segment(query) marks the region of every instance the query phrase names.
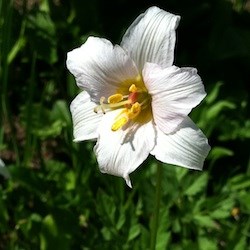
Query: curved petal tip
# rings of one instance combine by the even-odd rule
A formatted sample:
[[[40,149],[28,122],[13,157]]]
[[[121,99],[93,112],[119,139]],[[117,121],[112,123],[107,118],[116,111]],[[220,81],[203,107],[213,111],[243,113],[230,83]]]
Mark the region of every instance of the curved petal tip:
[[[131,181],[129,175],[127,175],[123,177],[126,182],[126,183],[132,190],[132,186]]]

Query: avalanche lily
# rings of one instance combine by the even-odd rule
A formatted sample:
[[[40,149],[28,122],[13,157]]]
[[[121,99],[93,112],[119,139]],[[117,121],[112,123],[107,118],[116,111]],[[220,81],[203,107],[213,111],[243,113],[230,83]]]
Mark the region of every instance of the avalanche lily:
[[[113,46],[111,42],[105,39],[90,36],[84,44],[68,53],[67,58],[67,68],[75,76],[77,85],[83,90],[73,101],[70,108],[72,115],[74,130],[74,140],[78,142],[91,139],[97,140],[94,149],[101,172],[123,177],[130,188],[131,182],[129,176],[150,154],[162,162],[181,166],[187,168],[201,170],[205,159],[210,149],[206,137],[196,126],[188,116],[191,110],[201,102],[206,94],[201,80],[195,68],[179,68],[173,65],[175,42],[176,38],[175,31],[181,18],[156,7],[151,7],[137,18],[128,29],[123,37],[121,44]]]

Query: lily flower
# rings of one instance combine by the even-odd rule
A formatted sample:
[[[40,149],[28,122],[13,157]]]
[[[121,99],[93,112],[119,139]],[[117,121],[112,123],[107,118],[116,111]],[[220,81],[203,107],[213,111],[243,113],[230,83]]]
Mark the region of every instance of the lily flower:
[[[165,11],[157,7],[151,7],[137,18],[128,29],[123,37],[120,45],[114,45],[109,41],[103,38],[91,37],[80,47],[73,50],[67,54],[67,67],[74,76],[78,86],[82,91],[72,102],[70,108],[72,113],[74,141],[97,140],[94,150],[101,172],[123,177],[130,188],[131,182],[129,176],[150,154],[163,163],[167,163],[193,169],[201,170],[205,159],[210,149],[206,137],[188,116],[192,109],[200,103],[206,95],[202,81],[195,68],[179,68],[173,65],[176,36],[175,31],[178,25],[180,17]]]

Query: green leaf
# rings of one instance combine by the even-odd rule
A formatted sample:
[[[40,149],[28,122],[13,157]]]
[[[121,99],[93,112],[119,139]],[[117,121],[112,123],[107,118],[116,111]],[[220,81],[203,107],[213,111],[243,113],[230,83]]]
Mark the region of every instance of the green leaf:
[[[206,99],[206,103],[210,105],[211,104],[217,99],[220,89],[223,84],[222,82],[219,82],[215,83],[215,84],[211,92],[207,95],[205,101]]]
[[[65,179],[66,177],[66,182],[65,186],[66,190],[74,190],[76,185],[76,176],[75,172],[71,171],[68,171],[66,174]]]
[[[177,218],[173,220],[171,224],[172,224],[172,229],[174,233],[180,233],[181,229],[180,220]]]
[[[60,120],[57,120],[54,122],[49,126],[43,127],[44,128],[34,129],[33,132],[34,134],[43,140],[51,137],[53,138],[59,136],[62,132],[62,130],[65,126],[66,128],[66,123]]]
[[[219,210],[216,210],[211,213],[210,214],[211,218],[216,219],[224,219],[230,217],[230,212],[226,210],[221,209],[217,209]]]
[[[180,167],[176,168],[176,175],[178,182],[181,182],[184,177],[186,176],[189,171],[188,169],[184,168],[178,168]]]
[[[209,154],[209,157],[214,161],[223,157],[232,156],[234,155],[234,152],[232,150],[222,147],[216,146],[212,148]]]
[[[37,53],[39,58],[40,58],[51,64],[54,64],[57,60],[57,52],[56,47],[57,43],[56,30],[55,26],[50,17],[48,13],[40,11],[35,14],[37,15],[29,15],[27,19],[27,32],[28,40],[31,44],[33,48]]]
[[[41,250],[48,250],[52,249],[53,244],[54,246],[58,244],[57,240],[55,239],[58,235],[58,229],[55,221],[52,215],[50,214],[45,217],[42,224],[42,231],[40,235],[41,244],[40,242],[40,244]],[[64,246],[59,246],[62,247]],[[65,249],[64,247],[63,249]]]
[[[247,246],[250,246],[248,245],[247,244],[247,237],[243,235],[241,235],[241,236],[238,241],[238,242],[234,248],[234,250],[240,250],[247,249]]]
[[[157,234],[157,239],[156,250],[168,249],[167,248],[167,246],[169,242],[171,237],[171,233],[170,232],[166,232],[165,230],[165,232],[158,235]]]
[[[236,107],[236,105],[234,103],[224,100],[217,102],[208,109],[206,113],[206,118],[208,121],[212,121],[211,120],[216,118],[223,110],[228,109],[235,109]]]
[[[126,221],[125,211],[122,209],[120,212],[119,218],[116,225],[117,230],[120,230],[123,226]]]
[[[140,226],[139,224],[135,224],[131,226],[129,232],[128,237],[128,241],[130,241],[134,239],[139,235],[141,230],[140,231]]]
[[[230,184],[231,190],[233,191],[237,191],[243,189],[250,188],[250,180],[249,176],[247,176],[243,174],[239,175],[238,175],[231,179]]]
[[[17,40],[15,44],[12,48],[8,55],[8,64],[11,64],[13,60],[14,60],[17,55],[19,51],[21,51],[26,44],[27,42],[25,38],[26,37],[21,36],[23,37],[21,37]]]
[[[110,241],[112,237],[112,234],[109,228],[105,227],[104,226],[101,230],[101,232],[103,237],[106,241]]]
[[[249,191],[246,191],[242,192],[238,192],[237,198],[244,208],[248,211],[250,211],[250,200]]]
[[[42,222],[40,236],[40,249],[43,250],[52,250],[56,248],[62,250],[66,250],[71,249],[72,239],[77,229],[77,226],[79,222],[79,218],[69,211],[67,210],[61,209],[57,209],[52,213],[45,216]]]
[[[203,236],[204,237],[199,237],[198,239],[199,249],[202,250],[213,250],[218,249],[217,246],[217,242],[215,240],[207,238]]]
[[[231,211],[233,207],[235,202],[233,198],[231,196],[227,198],[221,198],[221,200],[222,201],[218,202],[217,201],[219,198],[217,199],[211,199],[211,201],[213,201],[215,205],[215,209],[208,214],[214,219],[222,219],[229,218],[231,215]],[[209,207],[208,209],[210,209]]]
[[[203,190],[207,184],[208,180],[208,174],[206,173],[201,173],[201,175],[185,190],[184,194],[188,196],[192,196],[197,194]]]
[[[200,215],[198,214],[193,217],[195,218],[193,218],[197,226],[201,227],[212,228],[216,228],[217,226],[213,219],[212,220],[209,216],[205,215]]]
[[[116,208],[113,197],[111,196],[109,196],[104,192],[100,190],[99,190],[97,194],[97,198],[98,204],[97,209],[96,207],[98,213],[108,225],[113,227],[116,225],[116,221],[115,214],[117,209]]]
[[[51,116],[51,120],[60,120],[69,124],[71,123],[71,116],[69,110],[69,108],[66,102],[66,101],[61,100],[57,100],[54,104],[50,115]]]
[[[0,188],[0,212],[1,210],[0,217],[1,225],[0,232],[2,232],[2,230],[6,230],[7,228],[9,217],[8,211],[6,206],[5,204],[5,200],[2,198],[6,195],[4,195],[2,190],[1,189],[1,185]]]

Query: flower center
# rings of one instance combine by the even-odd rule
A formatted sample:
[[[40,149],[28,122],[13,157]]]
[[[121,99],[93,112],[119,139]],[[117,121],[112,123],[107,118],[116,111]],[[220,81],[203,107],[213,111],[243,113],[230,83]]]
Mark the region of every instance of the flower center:
[[[108,97],[106,102],[106,97],[101,97],[100,101],[100,105],[96,106],[94,110],[97,113],[100,109],[104,115],[107,111],[118,109],[122,109],[121,113],[116,117],[112,126],[111,127],[111,131],[116,131],[121,128],[131,120],[138,122],[145,122],[145,119],[140,119],[139,115],[146,112],[151,114],[151,98],[145,88],[140,87],[133,83],[129,87],[125,92],[128,92],[124,95],[120,93],[117,93]]]

